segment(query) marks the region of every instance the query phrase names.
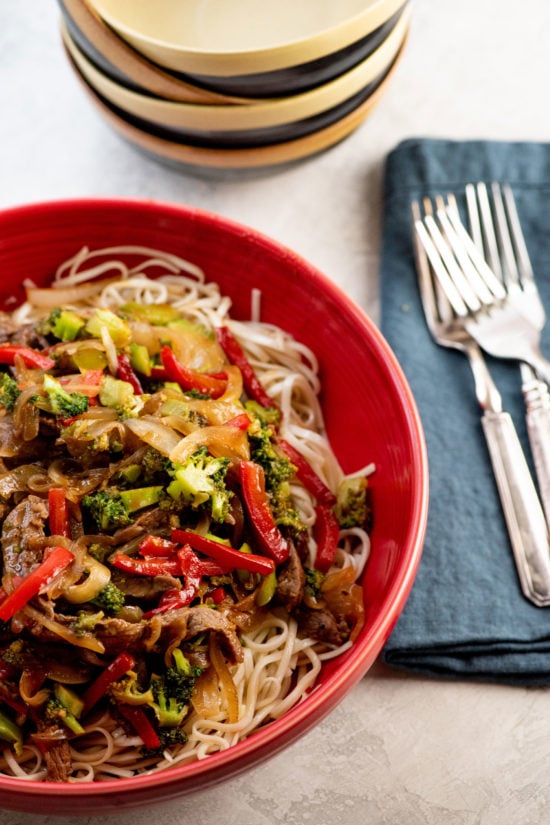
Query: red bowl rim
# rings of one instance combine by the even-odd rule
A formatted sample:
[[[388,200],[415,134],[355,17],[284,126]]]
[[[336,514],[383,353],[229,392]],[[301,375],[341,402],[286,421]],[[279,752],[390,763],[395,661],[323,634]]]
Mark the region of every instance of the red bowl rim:
[[[103,208],[161,213],[198,220],[239,237],[257,241],[267,252],[290,259],[328,294],[335,303],[367,330],[384,357],[387,377],[394,385],[407,416],[412,443],[412,462],[417,477],[410,524],[404,543],[411,547],[407,563],[400,571],[383,601],[391,605],[356,642],[351,650],[351,663],[331,674],[303,700],[280,718],[271,722],[240,743],[200,760],[154,773],[93,783],[81,782],[62,784],[0,776],[0,790],[22,794],[28,799],[35,797],[91,798],[116,799],[133,791],[155,789],[158,794],[164,786],[174,786],[176,795],[178,780],[184,780],[180,793],[190,780],[212,773],[211,783],[202,782],[197,790],[231,777],[255,763],[255,755],[271,744],[269,756],[274,755],[312,727],[333,709],[337,703],[365,674],[388,638],[409,595],[421,557],[427,522],[429,489],[427,452],[424,433],[416,402],[400,364],[380,331],[362,309],[337,285],[313,265],[289,248],[259,231],[239,222],[208,210],[154,199],[107,197],[88,197],[43,201],[0,209],[0,220],[18,218],[24,221],[48,211],[61,213]]]

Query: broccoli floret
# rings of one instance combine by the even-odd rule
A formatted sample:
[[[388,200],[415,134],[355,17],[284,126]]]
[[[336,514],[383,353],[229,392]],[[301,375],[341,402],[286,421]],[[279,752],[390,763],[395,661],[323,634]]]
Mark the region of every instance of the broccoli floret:
[[[70,393],[66,391],[58,380],[48,374],[45,374],[43,386],[47,397],[49,411],[64,418],[69,418],[80,415],[88,410],[89,400],[86,395],[79,393]],[[40,407],[40,396],[38,396],[36,402]]]
[[[104,406],[109,407],[116,410],[120,418],[130,418],[138,416],[144,405],[144,397],[141,395],[135,395],[133,387],[129,382],[115,378],[107,373],[102,379],[99,396],[100,403]]]
[[[113,548],[111,546],[95,543],[88,546],[88,553],[95,559],[101,563],[105,563],[109,555],[113,552]]]
[[[81,317],[71,310],[58,307],[53,309],[49,316],[40,326],[40,331],[45,335],[51,334],[56,338],[62,341],[66,342],[75,340],[85,323]]]
[[[44,721],[51,724],[64,725],[76,735],[84,733],[84,729],[78,720],[65,706],[57,697],[52,696],[47,702],[44,708],[43,715]]]
[[[143,456],[141,463],[141,470],[144,481],[149,482],[161,476],[165,477],[171,475],[173,470],[173,466],[169,458],[150,446]]]
[[[281,411],[276,407],[264,407],[252,399],[245,401],[245,409],[256,418],[263,427],[268,427],[278,429],[281,417]]]
[[[289,482],[296,472],[296,467],[288,458],[278,451],[271,440],[271,432],[269,428],[260,427],[250,435],[251,453],[252,460],[263,467],[265,476],[265,483],[276,524],[281,527],[286,527],[295,536],[304,531],[306,527],[293,503]]]
[[[154,698],[152,705],[161,728],[168,727],[177,727],[181,725],[188,711],[188,706],[183,704],[174,697],[167,695],[167,689],[166,680],[159,676],[153,675],[151,682],[151,686]]]
[[[321,591],[322,585],[325,579],[325,574],[317,570],[309,568],[305,568],[305,590],[310,597],[317,601],[322,598],[322,593]]]
[[[29,662],[29,657],[32,657],[32,652],[27,643],[27,642],[22,639],[15,639],[7,648],[2,651],[1,658],[7,663],[19,669],[24,669]]]
[[[154,700],[154,694],[151,686],[146,690],[142,690],[138,680],[137,672],[133,671],[129,671],[123,678],[111,684],[109,688],[109,694],[117,703],[133,705],[142,705],[151,704]]]
[[[299,514],[298,510],[294,507],[289,482],[283,481],[273,490],[269,492],[269,498],[271,507],[276,524],[280,527],[285,527],[295,537],[307,529]]]
[[[184,463],[173,465],[174,480],[167,486],[167,492],[172,498],[177,500],[181,499],[194,508],[203,507],[208,510],[213,520],[219,522],[225,521],[229,513],[230,501],[232,494],[225,484],[225,478],[230,461],[228,457],[215,457],[209,454],[206,447],[201,447],[190,456]]]
[[[254,462],[262,466],[264,470],[266,488],[267,492],[274,492],[282,483],[287,482],[296,474],[296,468],[287,457],[277,451],[271,439],[271,430],[263,427],[257,430],[250,436],[251,458]]]
[[[367,498],[367,480],[364,476],[363,477],[347,478],[341,483],[337,492],[337,502],[335,508],[335,513],[339,524],[341,528],[349,528],[357,526],[361,527],[365,525],[369,516],[369,508]]]
[[[132,518],[128,509],[118,491],[99,491],[86,495],[82,500],[82,504],[89,512],[99,529],[103,531],[107,531],[126,526],[132,522]]]
[[[159,748],[141,748],[141,753],[143,757],[148,758],[161,756],[166,749],[176,745],[185,744],[188,739],[187,735],[182,727],[166,727],[158,730],[157,732],[161,745]]]
[[[94,613],[90,613],[86,611],[80,611],[72,625],[73,632],[78,636],[82,636],[89,632],[93,632],[98,622],[104,618],[104,612],[101,610]]]
[[[105,611],[108,615],[112,615],[116,616],[125,605],[125,594],[112,582],[108,582],[102,590],[98,593],[96,597],[91,600],[91,603]]]
[[[171,728],[164,728],[159,731],[159,738],[164,749],[179,744],[186,744],[188,737],[182,727],[173,727]]]
[[[20,394],[20,391],[17,386],[15,379],[5,372],[0,377],[0,402],[8,412],[12,412],[16,402]]]
[[[151,704],[159,723],[160,728],[176,728],[180,726],[188,712],[188,708],[196,678],[202,673],[201,668],[192,666],[179,648],[173,651],[173,665],[166,669],[165,673],[161,676],[153,675],[151,681],[151,687],[153,692],[154,700]]]

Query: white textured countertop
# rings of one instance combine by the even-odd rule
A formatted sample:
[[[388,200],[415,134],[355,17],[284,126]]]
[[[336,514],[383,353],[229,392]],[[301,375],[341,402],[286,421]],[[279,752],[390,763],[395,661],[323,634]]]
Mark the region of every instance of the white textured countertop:
[[[546,0],[464,0],[460,1],[413,0],[413,25],[405,56],[379,108],[350,138],[321,156],[278,174],[240,181],[202,180],[167,169],[137,154],[101,121],[76,82],[63,54],[58,31],[59,13],[55,2],[0,0],[0,207],[38,200],[90,195],[120,195],[171,200],[210,209],[260,229],[307,257],[356,299],[376,320],[378,312],[377,276],[380,222],[380,191],[384,157],[402,138],[424,136],[550,140],[550,108],[548,104],[550,5]],[[549,822],[550,792],[550,694],[546,691],[433,681],[400,675],[377,666],[330,716],[307,737],[261,767],[208,791],[150,809],[103,817],[104,825],[146,825],[153,815],[157,825],[307,825],[399,824],[458,825]],[[80,825],[89,820],[77,815],[67,818],[0,812],[0,825]]]

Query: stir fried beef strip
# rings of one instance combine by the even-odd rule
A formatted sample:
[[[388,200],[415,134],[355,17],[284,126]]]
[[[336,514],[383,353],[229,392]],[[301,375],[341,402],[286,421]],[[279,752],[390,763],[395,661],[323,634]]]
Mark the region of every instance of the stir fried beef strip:
[[[304,568],[294,544],[289,544],[290,555],[288,560],[282,567],[277,577],[277,587],[275,593],[277,599],[290,612],[302,602],[304,596],[305,578]]]
[[[349,628],[341,623],[339,623],[333,614],[328,608],[324,607],[317,609],[308,609],[304,604],[293,613],[297,619],[301,635],[315,639],[319,641],[338,646],[348,639],[349,633]]]
[[[29,495],[13,508],[3,522],[1,538],[4,576],[25,576],[42,560],[45,534],[45,525],[48,514],[48,507],[43,499],[35,495]]]
[[[49,345],[47,338],[39,332],[39,325],[33,323],[15,327],[17,328],[6,338],[10,344],[42,350],[46,349]],[[1,325],[0,327],[0,337],[1,335]]]
[[[37,732],[32,735],[32,739],[39,749],[45,761],[47,771],[46,780],[53,782],[67,782],[72,772],[72,760],[69,742],[65,731],[60,725],[43,723],[39,721]]]
[[[126,596],[139,602],[156,602],[163,593],[169,590],[177,590],[181,589],[181,581],[172,576],[165,574],[158,575],[153,577],[136,576],[117,570],[112,572],[111,580]]]
[[[16,323],[11,314],[1,311],[0,312],[0,343],[4,343],[9,341],[11,336],[17,332],[20,328],[19,324]]]

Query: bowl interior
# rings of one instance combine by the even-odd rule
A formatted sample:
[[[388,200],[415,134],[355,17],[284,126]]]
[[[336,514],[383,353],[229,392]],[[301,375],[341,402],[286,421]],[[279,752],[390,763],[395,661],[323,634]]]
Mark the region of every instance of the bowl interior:
[[[184,49],[212,52],[237,52],[274,48],[295,41],[309,39],[363,13],[366,7],[375,5],[376,0],[341,0],[337,3],[324,0],[301,0],[300,4],[292,0],[239,0],[228,3],[223,0],[189,0],[183,4],[177,0],[158,0],[153,4],[144,0],[96,0],[94,4],[101,14],[132,30],[146,39],[162,41]]]
[[[336,51],[364,37],[381,25],[399,9],[404,0],[343,0],[337,3],[326,0],[303,0],[298,4],[290,0],[266,0],[260,4],[253,0],[236,0],[230,4],[222,0],[189,0],[185,5],[175,0],[161,0],[153,5],[146,0],[87,0],[100,16],[124,39],[154,62],[164,67],[183,73],[228,76],[275,70],[317,59]]]
[[[45,812],[70,813],[77,806],[85,814],[167,799],[225,779],[278,752],[324,717],[365,673],[382,648],[401,611],[413,581],[420,556],[427,515],[427,465],[423,435],[414,400],[392,352],[372,322],[331,281],[298,256],[251,229],[195,209],[147,201],[86,200],[33,205],[0,212],[0,270],[5,273],[0,292],[0,301],[9,309],[9,299],[23,297],[22,280],[28,277],[40,284],[48,283],[58,265],[84,245],[94,248],[125,243],[154,247],[177,253],[198,264],[233,300],[233,317],[249,318],[252,287],[262,289],[262,319],[282,326],[317,352],[321,366],[322,398],[329,438],[346,472],[353,471],[372,461],[377,466],[372,481],[373,511],[372,552],[364,582],[366,624],[353,649],[324,667],[317,689],[289,713],[231,749],[202,761],[151,776],[105,782],[90,786],[45,784],[0,778],[0,807],[33,811],[39,801]]]

